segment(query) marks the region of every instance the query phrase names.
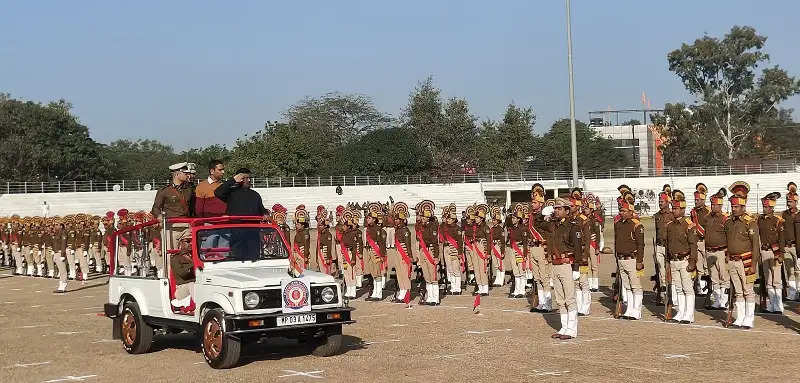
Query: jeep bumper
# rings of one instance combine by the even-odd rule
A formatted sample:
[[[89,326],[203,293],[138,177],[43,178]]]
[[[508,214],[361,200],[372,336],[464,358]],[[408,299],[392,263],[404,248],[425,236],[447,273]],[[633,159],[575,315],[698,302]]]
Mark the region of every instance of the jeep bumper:
[[[342,307],[329,309],[313,310],[307,313],[297,313],[300,314],[316,314],[316,322],[314,323],[280,326],[277,325],[278,318],[287,315],[298,315],[296,314],[275,313],[267,314],[243,315],[225,315],[226,334],[249,334],[288,331],[306,328],[316,328],[356,323],[351,318],[351,312],[355,309],[350,307]]]

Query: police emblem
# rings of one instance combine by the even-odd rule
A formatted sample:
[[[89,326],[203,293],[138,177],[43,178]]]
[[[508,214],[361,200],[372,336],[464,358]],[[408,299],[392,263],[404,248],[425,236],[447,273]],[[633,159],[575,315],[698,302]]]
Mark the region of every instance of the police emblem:
[[[286,307],[292,309],[299,309],[309,304],[308,303],[309,292],[305,284],[299,281],[292,281],[287,283],[283,292],[283,299]]]

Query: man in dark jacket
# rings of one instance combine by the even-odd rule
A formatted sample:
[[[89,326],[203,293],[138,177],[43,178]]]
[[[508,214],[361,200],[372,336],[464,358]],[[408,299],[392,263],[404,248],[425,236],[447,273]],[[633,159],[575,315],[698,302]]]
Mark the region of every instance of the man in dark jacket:
[[[240,168],[232,179],[228,180],[221,185],[214,191],[214,195],[221,200],[227,203],[226,215],[235,216],[262,216],[268,213],[267,209],[263,206],[263,202],[259,193],[251,189],[250,176],[250,170],[245,168]]]

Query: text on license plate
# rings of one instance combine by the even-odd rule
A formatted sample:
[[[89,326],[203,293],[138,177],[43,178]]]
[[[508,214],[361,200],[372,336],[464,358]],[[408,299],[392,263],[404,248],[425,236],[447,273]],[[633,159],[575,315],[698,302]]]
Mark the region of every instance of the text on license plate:
[[[303,324],[316,323],[316,314],[307,314],[289,315],[281,316],[277,317],[277,326],[286,326]]]

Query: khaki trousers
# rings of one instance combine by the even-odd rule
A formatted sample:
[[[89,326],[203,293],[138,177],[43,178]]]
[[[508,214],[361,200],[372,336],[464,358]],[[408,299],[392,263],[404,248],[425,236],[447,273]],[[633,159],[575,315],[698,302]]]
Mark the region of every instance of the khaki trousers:
[[[442,245],[442,252],[445,262],[448,277],[457,276],[461,276],[461,263],[457,248],[447,245]]]
[[[539,284],[540,288],[544,289],[545,288],[549,289],[549,285],[551,278],[552,269],[553,265],[546,259],[544,248],[543,246],[529,246],[528,251],[530,256],[533,276],[534,280]]]
[[[356,272],[355,265],[348,264],[345,260],[344,256],[342,253],[340,244],[336,243],[335,246],[335,250],[339,266],[342,271],[342,275],[346,286],[356,286]],[[350,260],[356,263],[355,255],[351,253],[348,253]]]
[[[778,289],[782,289],[782,282],[781,271],[782,265],[776,258],[773,251],[769,250],[760,250],[762,265],[764,272],[766,287]]]
[[[472,272],[474,272],[474,264],[473,266],[474,261],[472,252],[470,251],[468,245],[467,247],[465,243],[465,261],[466,265],[465,266],[467,271]]]
[[[411,265],[406,264],[403,260],[399,252],[395,248],[387,249],[388,262],[389,264],[388,268],[394,268],[398,283],[399,288],[403,290],[411,290],[411,284],[410,275]],[[409,261],[412,259],[409,253]]]
[[[518,254],[511,246],[507,246],[506,249],[504,258],[507,260],[506,265],[509,265],[514,277],[519,277],[523,276],[523,270],[525,262],[525,257]]]
[[[708,264],[708,269],[712,283],[712,289],[727,288],[730,286],[730,278],[726,263],[726,258],[724,249],[719,251],[706,251],[706,257]]]
[[[555,296],[555,300],[556,306],[561,314],[565,314],[571,311],[577,310],[575,290],[575,283],[572,277],[572,266],[569,264],[564,264],[562,265],[553,265],[552,269],[553,285],[553,289]]]
[[[677,295],[694,295],[694,283],[691,274],[687,271],[688,261],[684,260],[679,261],[675,260],[676,261],[670,261],[670,265],[672,277],[672,284]]]
[[[120,244],[118,248],[117,261],[117,265],[121,266],[126,268],[128,272],[131,272],[132,263],[129,254],[129,246],[124,245]],[[116,267],[115,272],[118,276],[120,273],[120,267]]]
[[[494,247],[500,254],[501,259],[498,259],[490,245],[489,254],[491,265],[493,275],[501,274],[505,274],[505,271],[511,266],[510,262],[507,262],[505,255],[501,250],[501,245],[500,241],[494,241]]]
[[[55,272],[54,254],[53,251],[52,247],[48,246],[44,248],[45,260],[47,266],[48,272]]]
[[[623,286],[633,291],[634,294],[642,294],[642,287],[640,278],[636,269],[636,259],[626,259],[624,260],[619,260],[620,276]]]
[[[655,266],[658,270],[660,286],[666,286],[666,267],[665,258],[666,250],[664,246],[656,245],[656,255]]]
[[[193,295],[194,286],[195,282],[188,282],[183,284],[177,285],[175,290],[174,299],[183,299],[189,296]]]
[[[82,275],[82,279],[87,279],[89,271],[88,263],[88,259],[86,255],[84,247],[80,245],[75,251],[75,257],[79,264]]]
[[[22,253],[21,248],[17,245],[12,243],[11,248],[11,252],[14,259],[16,268],[22,268],[23,260],[24,257]]]
[[[705,242],[700,240],[697,244],[697,258],[698,256],[697,263],[697,272],[699,276],[703,276],[708,274],[708,268],[707,255],[705,247]]]
[[[33,267],[35,264],[33,257],[31,246],[23,246],[21,250],[22,256],[24,257],[26,264],[27,262],[27,267]]]
[[[735,293],[736,301],[740,301],[743,299],[748,302],[755,302],[754,287],[752,283],[747,283],[747,278],[743,264],[741,260],[739,261],[728,261],[727,264],[731,282]]]
[[[474,242],[474,248],[475,250],[471,251],[473,260],[473,264],[475,275],[476,283],[479,285],[489,285],[488,274],[488,265],[489,259],[487,258],[491,255],[485,253],[486,246],[487,242],[483,239],[480,239]],[[479,254],[477,249],[484,253],[485,259],[481,258]]]
[[[65,262],[65,258],[62,252],[58,251],[54,253],[54,262],[56,265],[58,272],[58,277],[61,282],[67,282],[68,277],[68,273],[67,268]]]
[[[428,249],[430,253],[432,260],[436,263],[432,264],[428,259],[428,257],[422,254],[422,250],[420,250],[421,254],[419,262],[423,272],[424,279],[427,283],[434,284],[438,283],[437,269],[438,267],[438,261],[435,254],[435,245],[428,245]]]
[[[591,247],[590,250],[589,264],[590,268],[589,276],[593,278],[599,278],[599,257],[601,249],[596,249],[593,247]]]
[[[792,280],[796,281],[800,280],[800,264],[798,264],[797,254],[797,250],[796,245],[785,246],[784,260],[787,273],[787,280]]]
[[[182,232],[188,228],[188,224],[182,223],[176,223],[172,224],[168,224],[166,232],[167,238],[167,250],[172,250],[177,248],[178,246],[177,240],[179,236]]]

